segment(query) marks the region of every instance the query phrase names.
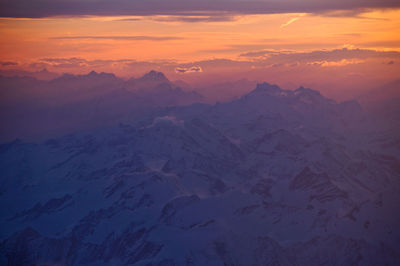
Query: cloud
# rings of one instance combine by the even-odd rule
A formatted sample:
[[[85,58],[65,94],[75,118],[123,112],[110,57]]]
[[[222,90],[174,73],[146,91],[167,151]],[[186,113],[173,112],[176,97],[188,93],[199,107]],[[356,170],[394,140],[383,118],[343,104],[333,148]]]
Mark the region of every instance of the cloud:
[[[370,17],[365,15],[365,11],[368,11],[368,9],[362,8],[357,8],[355,9],[351,9],[343,10],[345,9],[333,10],[324,10],[319,12],[315,12],[314,15],[328,17],[351,17],[360,19],[377,20],[389,20],[385,18]]]
[[[260,40],[256,42],[244,44],[236,44],[226,45],[222,48],[216,49],[210,49],[198,50],[198,52],[207,53],[230,53],[234,52],[239,53],[241,57],[246,57],[247,53],[258,53],[267,50],[273,51],[274,50],[307,50],[330,49],[338,48],[338,44],[335,42],[323,42],[309,41],[297,40],[296,42],[290,41],[283,39],[267,39],[265,40]],[[252,56],[247,56],[248,57]]]
[[[159,15],[192,16],[201,15],[204,13],[214,16],[224,14],[234,14],[238,15],[253,14],[296,13],[325,13],[337,10],[341,11],[354,10],[363,10],[373,8],[395,8],[400,7],[400,1],[396,0],[338,0],[334,1],[328,0],[260,0],[256,1],[240,0],[206,0],[202,1],[194,0],[151,0],[147,1],[139,0],[56,0],[0,0],[0,17],[33,18],[37,18],[57,16],[84,16],[88,15],[103,16],[150,16]]]
[[[134,41],[161,41],[176,40],[180,40],[184,38],[173,36],[58,36],[56,37],[52,37],[48,39],[57,40],[76,40],[83,39],[102,40],[113,40]]]
[[[91,70],[94,68],[101,67],[110,66],[114,63],[121,60],[85,60],[87,59],[72,57],[74,58],[43,58],[38,61],[30,64],[30,68],[38,69],[45,68],[63,69],[67,70],[72,69],[84,69]],[[129,63],[132,60],[128,60]]]
[[[177,62],[164,60],[154,61],[139,61],[132,59],[104,60],[87,60],[83,58],[43,58],[35,62],[30,64],[30,67],[41,69],[45,67],[50,69],[55,68],[59,69],[66,68],[71,68],[82,69],[86,71],[110,68],[114,68],[118,70],[135,71],[135,73],[145,73],[153,68],[159,71],[177,74],[194,73],[201,73],[205,67],[208,73],[225,69],[250,69],[250,66],[263,67],[287,65],[292,66],[305,65],[315,63],[327,65],[338,65],[349,62],[358,62],[370,59],[381,59],[387,62],[391,61],[396,62],[400,60],[400,52],[394,51],[378,51],[370,49],[357,49],[341,48],[343,49],[323,50],[317,50],[309,52],[299,52],[284,50],[280,51],[274,50],[269,50],[251,51],[241,54],[242,60],[222,59],[224,58],[191,62],[186,64]],[[24,65],[18,64],[22,67]]]
[[[141,18],[136,18],[138,17],[134,18],[130,18],[116,19],[112,20],[115,21],[123,21],[127,22],[132,21],[139,21],[143,19]]]
[[[279,52],[267,50],[263,51],[248,52],[240,55],[249,58],[259,58],[259,60],[262,60],[275,63],[286,63],[290,62],[292,63],[296,62],[300,63],[317,62],[325,61],[328,62],[338,62],[344,60],[357,59],[361,60],[371,58],[396,58],[400,57],[400,52],[392,51],[378,51],[367,49],[352,49],[342,48],[344,49],[324,50],[320,50],[309,52],[288,52],[290,51]]]
[[[0,65],[3,66],[7,67],[8,66],[16,66],[19,64],[16,62],[6,61],[4,62],[0,62]]]
[[[191,16],[193,15],[177,16],[174,15],[170,16],[156,16],[152,18],[152,20],[160,22],[181,22],[188,23],[209,22],[218,22],[235,21],[236,17],[231,15],[221,14],[217,14],[215,15],[211,15]]]
[[[199,66],[194,66],[190,67],[176,67],[175,70],[176,73],[196,73],[203,72],[201,67]]]
[[[43,68],[44,67],[65,68],[76,68],[85,67],[89,65],[89,61],[86,60],[81,58],[77,58],[73,57],[75,58],[43,58],[39,60],[40,62],[33,63]],[[31,64],[31,66],[35,66],[33,65]]]
[[[295,17],[291,19],[287,22],[281,25],[280,28],[282,28],[286,27],[294,22],[298,20],[303,16],[306,14],[302,14],[299,16]]]
[[[58,63],[82,63],[87,61],[85,59],[73,57],[74,58],[43,58],[39,60],[43,62],[53,63],[57,64]]]
[[[112,72],[121,75],[125,77],[140,76],[153,69],[167,73],[175,73],[175,68],[179,66],[179,64],[173,61],[164,60],[148,61],[140,61],[133,59],[98,59],[92,60],[76,57],[70,58],[42,58],[37,61],[31,62],[23,62],[19,64],[19,68],[31,71],[37,71],[44,68],[59,73],[66,72],[71,73],[86,73],[94,70],[100,72]]]
[[[140,61],[131,59],[115,60],[89,60],[82,58],[43,58],[35,62],[27,62],[21,61],[17,67],[22,70],[39,71],[45,68],[52,72],[82,74],[94,70],[98,72],[111,72],[126,78],[139,77],[153,69],[162,72],[172,80],[183,80],[191,84],[212,82],[219,83],[227,76],[227,80],[246,78],[252,80],[277,82],[279,77],[288,76],[288,82],[295,78],[304,81],[317,79],[318,74],[324,73],[319,80],[325,79],[330,80],[338,73],[345,75],[352,73],[366,73],[367,76],[372,75],[379,76],[386,75],[399,76],[396,71],[400,65],[400,52],[392,51],[378,51],[370,49],[354,49],[345,48],[329,50],[318,50],[310,52],[299,52],[284,50],[280,51],[272,50],[248,51],[240,60],[228,59],[217,59],[196,61],[185,63],[165,60],[153,61]],[[339,71],[330,73],[322,71]]]
[[[247,52],[239,55],[242,57],[246,57],[253,58],[264,57],[271,54],[278,54],[282,53],[282,52],[270,50],[265,50],[261,51]]]

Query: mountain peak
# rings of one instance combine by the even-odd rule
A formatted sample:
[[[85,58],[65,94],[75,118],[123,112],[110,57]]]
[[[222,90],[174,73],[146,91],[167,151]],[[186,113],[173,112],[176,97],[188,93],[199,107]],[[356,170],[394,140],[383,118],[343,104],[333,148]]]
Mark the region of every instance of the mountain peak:
[[[96,76],[99,74],[95,71],[93,70],[87,75],[90,76]]]
[[[147,73],[139,79],[142,79],[140,80],[151,81],[168,82],[168,80],[162,72],[158,72],[154,70],[151,70],[151,71]]]
[[[302,86],[300,86],[300,87],[296,89],[294,93],[297,95],[302,94],[308,94],[321,96],[320,92],[312,89],[306,88]]]
[[[117,77],[112,73],[100,72],[100,73],[93,70],[91,72],[86,75],[78,75],[78,77],[85,78],[101,78],[103,79],[107,78],[111,79],[115,79]]]
[[[266,82],[262,82],[264,83],[259,83],[254,90],[244,96],[244,98],[250,97],[253,96],[258,96],[256,97],[263,95],[272,96],[276,96],[281,95],[283,91],[279,86],[270,84]]]
[[[307,88],[305,88],[301,86],[294,91],[294,96],[299,100],[304,103],[311,104],[323,104],[330,103],[328,104],[333,104],[337,103],[333,100],[324,97],[319,91]]]
[[[275,93],[282,91],[280,90],[282,89],[278,86],[274,84],[266,83],[268,82],[262,82],[264,83],[259,83],[254,91],[262,92]]]

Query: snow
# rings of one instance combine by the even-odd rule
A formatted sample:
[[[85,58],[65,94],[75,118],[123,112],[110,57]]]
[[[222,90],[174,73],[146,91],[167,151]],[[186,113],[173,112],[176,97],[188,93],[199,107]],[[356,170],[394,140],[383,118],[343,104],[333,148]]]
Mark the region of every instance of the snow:
[[[13,255],[16,263],[82,265],[277,265],[320,265],[326,263],[334,265],[398,265],[400,260],[400,218],[397,210],[400,194],[400,181],[398,167],[400,151],[393,148],[387,150],[381,147],[389,139],[385,138],[379,141],[373,124],[346,113],[342,106],[309,89],[301,89],[291,92],[263,83],[254,91],[238,100],[211,106],[188,106],[184,108],[166,108],[146,113],[140,121],[132,121],[128,124],[93,129],[35,144],[18,141],[0,145],[1,188],[0,193],[0,262],[6,262]],[[312,98],[306,102],[299,96],[305,94]],[[395,138],[388,132],[385,137]]]

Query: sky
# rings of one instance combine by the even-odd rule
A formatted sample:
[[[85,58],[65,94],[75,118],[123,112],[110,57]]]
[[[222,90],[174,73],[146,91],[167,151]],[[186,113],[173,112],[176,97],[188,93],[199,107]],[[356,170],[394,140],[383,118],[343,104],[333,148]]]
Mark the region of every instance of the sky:
[[[218,0],[208,1],[180,0],[165,1],[157,0],[117,0],[113,1],[99,0],[0,0],[0,70],[16,70],[39,71],[45,68],[50,71],[60,73],[86,73],[92,70],[110,72],[125,77],[140,75],[152,69],[164,72],[172,80],[182,80],[196,85],[242,78],[277,83],[287,89],[301,85],[311,86],[338,97],[346,91],[353,91],[349,95],[355,95],[359,92],[400,78],[400,1],[376,0],[338,0],[334,1],[318,0],[260,0],[256,1],[234,0]]]

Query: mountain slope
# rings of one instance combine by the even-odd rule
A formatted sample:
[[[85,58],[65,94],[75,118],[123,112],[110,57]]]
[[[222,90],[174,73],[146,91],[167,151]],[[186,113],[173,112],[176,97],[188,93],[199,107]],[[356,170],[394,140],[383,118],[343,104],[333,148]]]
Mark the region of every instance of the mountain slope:
[[[18,140],[0,145],[1,188],[0,193],[0,261],[5,264],[120,265],[396,265],[400,263],[400,218],[396,210],[400,197],[399,149],[382,147],[370,122],[356,103],[350,103],[348,107],[325,98],[316,91],[300,88],[295,91],[286,91],[270,84],[260,84],[255,90],[237,100],[213,105],[197,105],[161,108],[142,115],[140,120],[59,137],[35,144]]]

